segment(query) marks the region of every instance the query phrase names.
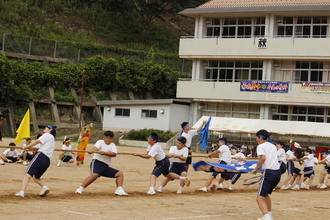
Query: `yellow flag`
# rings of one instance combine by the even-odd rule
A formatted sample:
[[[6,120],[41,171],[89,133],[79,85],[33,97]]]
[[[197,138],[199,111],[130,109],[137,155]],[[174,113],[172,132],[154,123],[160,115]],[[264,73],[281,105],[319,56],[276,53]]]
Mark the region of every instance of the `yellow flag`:
[[[17,132],[16,130],[17,135],[14,142],[15,142],[16,145],[20,143],[21,143],[23,138],[27,138],[30,137],[30,110],[28,109],[21,122],[18,129],[17,128]]]

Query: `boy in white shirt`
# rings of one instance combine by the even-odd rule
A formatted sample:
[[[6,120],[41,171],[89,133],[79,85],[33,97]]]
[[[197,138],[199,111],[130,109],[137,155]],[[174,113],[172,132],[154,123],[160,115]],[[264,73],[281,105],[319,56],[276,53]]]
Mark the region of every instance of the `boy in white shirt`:
[[[101,151],[98,153],[94,153],[93,159],[90,166],[91,171],[90,172],[91,174],[85,179],[81,185],[75,192],[81,195],[85,188],[95,181],[95,180],[101,176],[112,178],[116,178],[116,184],[117,188],[114,195],[122,196],[129,195],[122,189],[124,178],[124,174],[120,171],[110,167],[111,162],[111,158],[117,156],[117,150],[116,146],[113,142],[114,133],[111,131],[105,131],[104,134],[103,140],[98,140],[93,147],[88,153],[91,154],[95,151]]]
[[[306,149],[304,152],[304,157],[297,160],[300,164],[304,164],[304,171],[303,169],[304,175],[303,180],[300,186],[302,188],[309,190],[310,187],[315,175],[314,170],[314,162],[315,164],[314,156],[311,149]],[[304,184],[304,180],[305,182],[307,178],[309,178],[308,185]]]
[[[188,156],[188,149],[185,145],[186,141],[185,137],[182,136],[177,139],[176,146],[172,146],[169,151],[169,153],[166,157],[170,158],[171,166],[169,172],[169,176],[165,179],[162,182],[160,186],[157,190],[158,192],[162,192],[163,187],[172,179],[180,179],[180,187],[176,193],[181,194],[183,190],[184,185],[186,184],[187,188],[190,184],[190,182],[187,177],[187,173],[185,164]]]
[[[325,189],[327,188],[327,184],[326,186],[329,177],[330,171],[330,156],[328,152],[323,152],[321,153],[322,157],[322,160],[317,163],[320,164],[324,164],[324,170],[321,172],[319,180],[319,185],[316,187],[321,189]]]
[[[0,165],[5,165],[5,162],[9,163],[13,163],[14,162],[19,161],[19,152],[14,148],[16,145],[16,144],[12,142],[8,145],[11,146],[11,147],[5,150],[0,156]]]

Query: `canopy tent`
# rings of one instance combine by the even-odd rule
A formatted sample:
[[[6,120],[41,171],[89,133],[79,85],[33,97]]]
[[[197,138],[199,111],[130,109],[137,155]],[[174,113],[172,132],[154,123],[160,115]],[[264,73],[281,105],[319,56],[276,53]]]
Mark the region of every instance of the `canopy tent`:
[[[209,131],[215,131],[225,133],[243,133],[254,134],[261,129],[265,129],[273,135],[279,135],[297,137],[326,138],[330,137],[330,123],[317,123],[313,122],[291,121],[268,120],[258,119],[230,118],[224,117],[213,117],[213,115],[209,127]],[[194,124],[192,128],[196,129],[202,124],[203,120],[207,120],[210,116],[203,116]]]

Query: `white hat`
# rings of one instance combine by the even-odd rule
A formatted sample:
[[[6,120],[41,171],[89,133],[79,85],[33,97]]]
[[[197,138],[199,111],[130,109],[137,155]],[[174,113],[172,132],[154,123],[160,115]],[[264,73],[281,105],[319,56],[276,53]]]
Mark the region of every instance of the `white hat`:
[[[301,148],[300,144],[296,142],[294,142],[294,146],[297,148]]]

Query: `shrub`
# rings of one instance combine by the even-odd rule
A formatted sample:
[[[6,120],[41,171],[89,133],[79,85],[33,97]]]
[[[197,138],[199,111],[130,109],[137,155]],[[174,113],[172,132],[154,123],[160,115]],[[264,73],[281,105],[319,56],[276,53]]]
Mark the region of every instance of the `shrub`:
[[[147,139],[151,132],[152,133],[157,133],[161,142],[166,142],[176,135],[176,134],[170,131],[166,131],[154,129],[148,129],[144,128],[146,129],[134,130],[134,129],[130,131],[125,135],[124,135],[123,139],[130,140],[147,141]]]

